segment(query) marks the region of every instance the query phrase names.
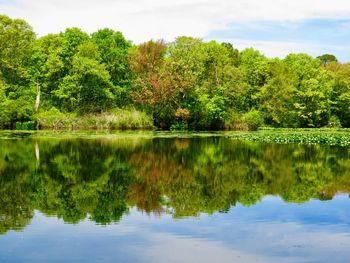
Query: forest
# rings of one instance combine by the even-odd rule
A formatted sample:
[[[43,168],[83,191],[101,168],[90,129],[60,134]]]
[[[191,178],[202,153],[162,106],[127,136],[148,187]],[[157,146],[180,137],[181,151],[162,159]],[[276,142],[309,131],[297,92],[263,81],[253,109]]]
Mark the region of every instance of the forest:
[[[270,59],[251,47],[239,52],[231,43],[206,42],[196,38],[182,36],[169,43],[162,40],[153,40],[137,45],[126,39],[122,33],[108,28],[89,34],[78,28],[69,28],[60,33],[37,37],[31,26],[24,20],[11,18],[5,15],[0,15],[0,128],[7,129],[66,128],[121,129],[220,130],[254,130],[262,126],[298,128],[339,127],[350,127],[350,63],[339,63],[334,55],[326,54],[315,58],[306,54],[290,54],[283,59],[276,58]]]

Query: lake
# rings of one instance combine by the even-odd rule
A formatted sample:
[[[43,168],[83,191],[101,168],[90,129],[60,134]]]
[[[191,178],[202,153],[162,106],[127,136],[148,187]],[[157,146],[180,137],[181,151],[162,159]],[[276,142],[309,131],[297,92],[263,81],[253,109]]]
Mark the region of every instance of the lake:
[[[0,141],[0,263],[13,262],[156,262],[350,262],[350,147],[333,146],[263,143],[234,140],[223,134],[182,134],[153,133],[145,136],[141,133],[128,133],[76,136],[34,136],[24,133],[7,133]]]

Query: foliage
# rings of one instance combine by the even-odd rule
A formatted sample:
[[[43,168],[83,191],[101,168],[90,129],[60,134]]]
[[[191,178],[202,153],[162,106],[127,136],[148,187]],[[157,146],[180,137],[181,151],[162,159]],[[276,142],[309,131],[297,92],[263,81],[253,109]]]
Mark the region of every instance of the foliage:
[[[323,144],[335,146],[350,146],[350,133],[338,132],[330,130],[316,131],[312,131],[304,132],[299,130],[297,131],[286,131],[279,132],[277,131],[264,131],[256,133],[235,134],[229,137],[233,139],[243,140],[272,143],[270,142],[279,143],[287,143],[310,144]]]
[[[87,120],[92,116],[113,115],[113,110],[117,108],[122,111],[131,107],[150,116],[155,127],[165,129],[211,130],[234,129],[244,130],[255,129],[260,126],[305,128],[310,127],[317,128],[335,125],[334,119],[343,127],[350,127],[350,64],[338,62],[333,55],[327,54],[314,58],[306,54],[291,54],[283,59],[270,59],[251,47],[240,52],[230,43],[205,42],[197,38],[182,36],[169,43],[162,40],[152,40],[135,46],[124,37],[122,33],[108,28],[99,30],[90,35],[78,28],[68,28],[63,32],[36,38],[32,28],[24,20],[12,19],[5,15],[0,15],[0,128],[15,128],[17,122],[33,121],[41,114],[47,115],[53,107],[66,117],[63,125],[58,126],[69,127],[73,117]],[[47,128],[57,125],[48,120]],[[52,121],[56,118],[57,112],[53,112]],[[117,124],[112,127],[126,126]]]
[[[332,62],[338,62],[337,58],[334,55],[330,54],[324,54],[322,55],[317,57],[317,59],[321,60],[322,64],[325,65],[326,65]]]
[[[336,116],[331,116],[329,120],[329,123],[327,125],[328,128],[341,128],[341,123],[338,117]]]
[[[72,124],[72,120],[71,120],[73,116],[60,112],[57,108],[53,107],[51,109],[47,111],[41,112],[35,115],[35,118],[37,122],[39,127],[45,129],[49,128],[54,129],[67,128],[71,126]]]
[[[185,122],[183,121],[179,121],[171,125],[170,130],[173,131],[183,131],[188,130],[188,124]]]
[[[0,74],[6,83],[13,85],[18,85],[25,84],[28,79],[27,64],[29,55],[34,41],[35,35],[30,25],[23,20],[17,19],[12,19],[5,15],[0,15]]]
[[[252,131],[255,131],[262,127],[264,122],[262,116],[260,112],[254,109],[252,109],[252,110],[248,112],[243,114],[232,111],[230,113],[227,117],[225,121],[225,129],[230,130]]]
[[[263,119],[259,111],[253,109],[245,114],[244,115],[243,117],[248,126],[249,130],[253,131],[258,130],[258,128],[262,126],[263,124]]]
[[[172,75],[170,71],[166,70],[165,56],[166,50],[166,44],[162,41],[154,42],[152,40],[133,49],[130,54],[130,62],[132,70],[135,76],[135,82],[133,87],[133,91],[131,95],[136,104],[137,104],[153,115],[155,124],[164,128],[168,128],[168,124],[165,119],[175,101],[177,93],[177,90],[174,86],[174,75]]]
[[[129,110],[122,110],[118,109],[113,111],[109,113],[93,114],[89,114],[82,117],[75,114],[63,113],[57,109],[53,107],[49,111],[37,113],[35,117],[41,129],[106,129],[111,130],[120,129],[124,130],[147,129],[153,129],[153,125],[151,117],[142,112],[133,109]]]
[[[225,120],[225,129],[227,130],[244,131],[248,131],[249,129],[248,125],[247,124],[244,119],[244,114],[236,112],[237,111],[230,111],[227,115],[227,116]]]
[[[258,93],[258,97],[260,101],[260,108],[264,116],[266,124],[274,126],[280,126],[293,127],[297,118],[295,110],[293,110],[293,99],[295,90],[294,88],[296,84],[296,76],[290,69],[285,62],[278,59],[274,59],[267,64],[267,74],[266,83],[262,87]]]
[[[110,80],[113,84],[118,90],[118,95],[116,104],[119,106],[124,106],[129,100],[128,94],[130,91],[130,87],[132,80],[132,75],[128,58],[128,54],[131,47],[131,43],[125,39],[121,32],[116,32],[110,29],[106,28],[98,31],[92,34],[91,40],[98,48],[100,54],[101,62],[106,66],[106,70],[108,71],[110,76]]]
[[[16,125],[16,130],[35,130],[35,122],[31,121],[27,122],[17,122]]]
[[[331,114],[330,100],[330,96],[332,81],[331,76],[324,69],[320,67],[320,61],[305,54],[292,54],[286,57],[285,61],[292,71],[294,71],[298,80],[296,83],[294,95],[294,104],[293,104],[299,126],[300,127],[319,127],[324,126],[327,124]]]
[[[326,66],[327,71],[331,73],[333,78],[331,98],[332,104],[331,104],[333,114],[338,117],[340,122],[343,127],[350,127],[350,64],[331,63]]]
[[[46,215],[61,218],[67,223],[75,223],[88,218],[99,224],[107,224],[118,221],[133,207],[145,212],[159,215],[170,214],[175,218],[227,211],[239,203],[247,206],[254,205],[265,196],[278,195],[287,202],[302,203],[312,199],[330,199],[339,192],[350,193],[349,182],[350,171],[348,147],[330,147],[326,145],[281,145],[274,143],[263,144],[246,142],[224,137],[185,138],[184,136],[169,138],[161,138],[145,139],[141,136],[125,137],[112,137],[105,135],[97,139],[66,138],[56,139],[41,137],[18,140],[0,140],[0,233],[6,233],[9,229],[20,230],[30,223],[35,211],[39,211]],[[297,133],[281,134],[269,132],[269,136],[259,136],[260,132],[243,135],[239,133],[237,139],[269,138],[269,142],[304,141],[337,144],[345,134],[332,132],[328,134]]]

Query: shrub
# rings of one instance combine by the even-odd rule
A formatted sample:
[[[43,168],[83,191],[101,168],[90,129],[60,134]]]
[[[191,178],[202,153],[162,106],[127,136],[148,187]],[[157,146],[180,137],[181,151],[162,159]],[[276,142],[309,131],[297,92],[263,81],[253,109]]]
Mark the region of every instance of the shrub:
[[[16,130],[35,130],[35,122],[33,121],[30,121],[26,122],[16,122]]]
[[[185,121],[189,119],[190,117],[190,111],[187,109],[182,108],[178,108],[175,113],[175,115],[176,119],[180,120],[184,120]]]
[[[249,130],[253,131],[258,130],[258,128],[262,126],[264,123],[263,118],[260,113],[259,111],[253,109],[253,110],[250,111],[244,114],[243,118],[249,129]]]
[[[327,125],[328,128],[341,128],[342,126],[340,121],[338,117],[336,116],[331,116]]]
[[[38,123],[39,128],[46,128],[59,129],[68,128],[73,125],[74,121],[75,115],[71,114],[66,114],[61,112],[53,106],[49,111],[41,112],[35,115],[34,117]]]
[[[248,112],[243,114],[232,111],[229,113],[225,121],[225,129],[232,130],[237,130],[246,131],[250,130],[252,131],[256,130],[264,124],[263,119],[260,113],[256,110],[252,110]]]
[[[183,121],[178,121],[180,122],[177,122],[171,125],[170,130],[173,131],[184,131],[188,130],[188,125],[187,123]]]
[[[249,130],[249,128],[243,117],[243,114],[242,114],[236,112],[233,111],[229,112],[227,117],[225,121],[225,129],[230,130],[238,130],[245,131]]]

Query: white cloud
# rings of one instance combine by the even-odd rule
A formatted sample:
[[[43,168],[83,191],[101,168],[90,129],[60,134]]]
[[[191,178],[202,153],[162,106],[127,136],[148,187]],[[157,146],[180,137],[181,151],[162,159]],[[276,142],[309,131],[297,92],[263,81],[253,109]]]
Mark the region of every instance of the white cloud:
[[[250,0],[178,0],[174,1],[156,0],[36,0],[20,0],[15,4],[10,5],[0,2],[0,13],[4,13],[13,17],[23,18],[31,24],[39,35],[50,33],[56,33],[68,27],[78,26],[89,33],[104,27],[109,27],[123,32],[130,40],[138,42],[150,39],[164,38],[170,40],[179,35],[189,35],[197,37],[204,37],[211,31],[225,28],[232,23],[246,21],[259,21],[263,20],[276,21],[292,21],[317,18],[350,18],[350,1],[346,0]]]

